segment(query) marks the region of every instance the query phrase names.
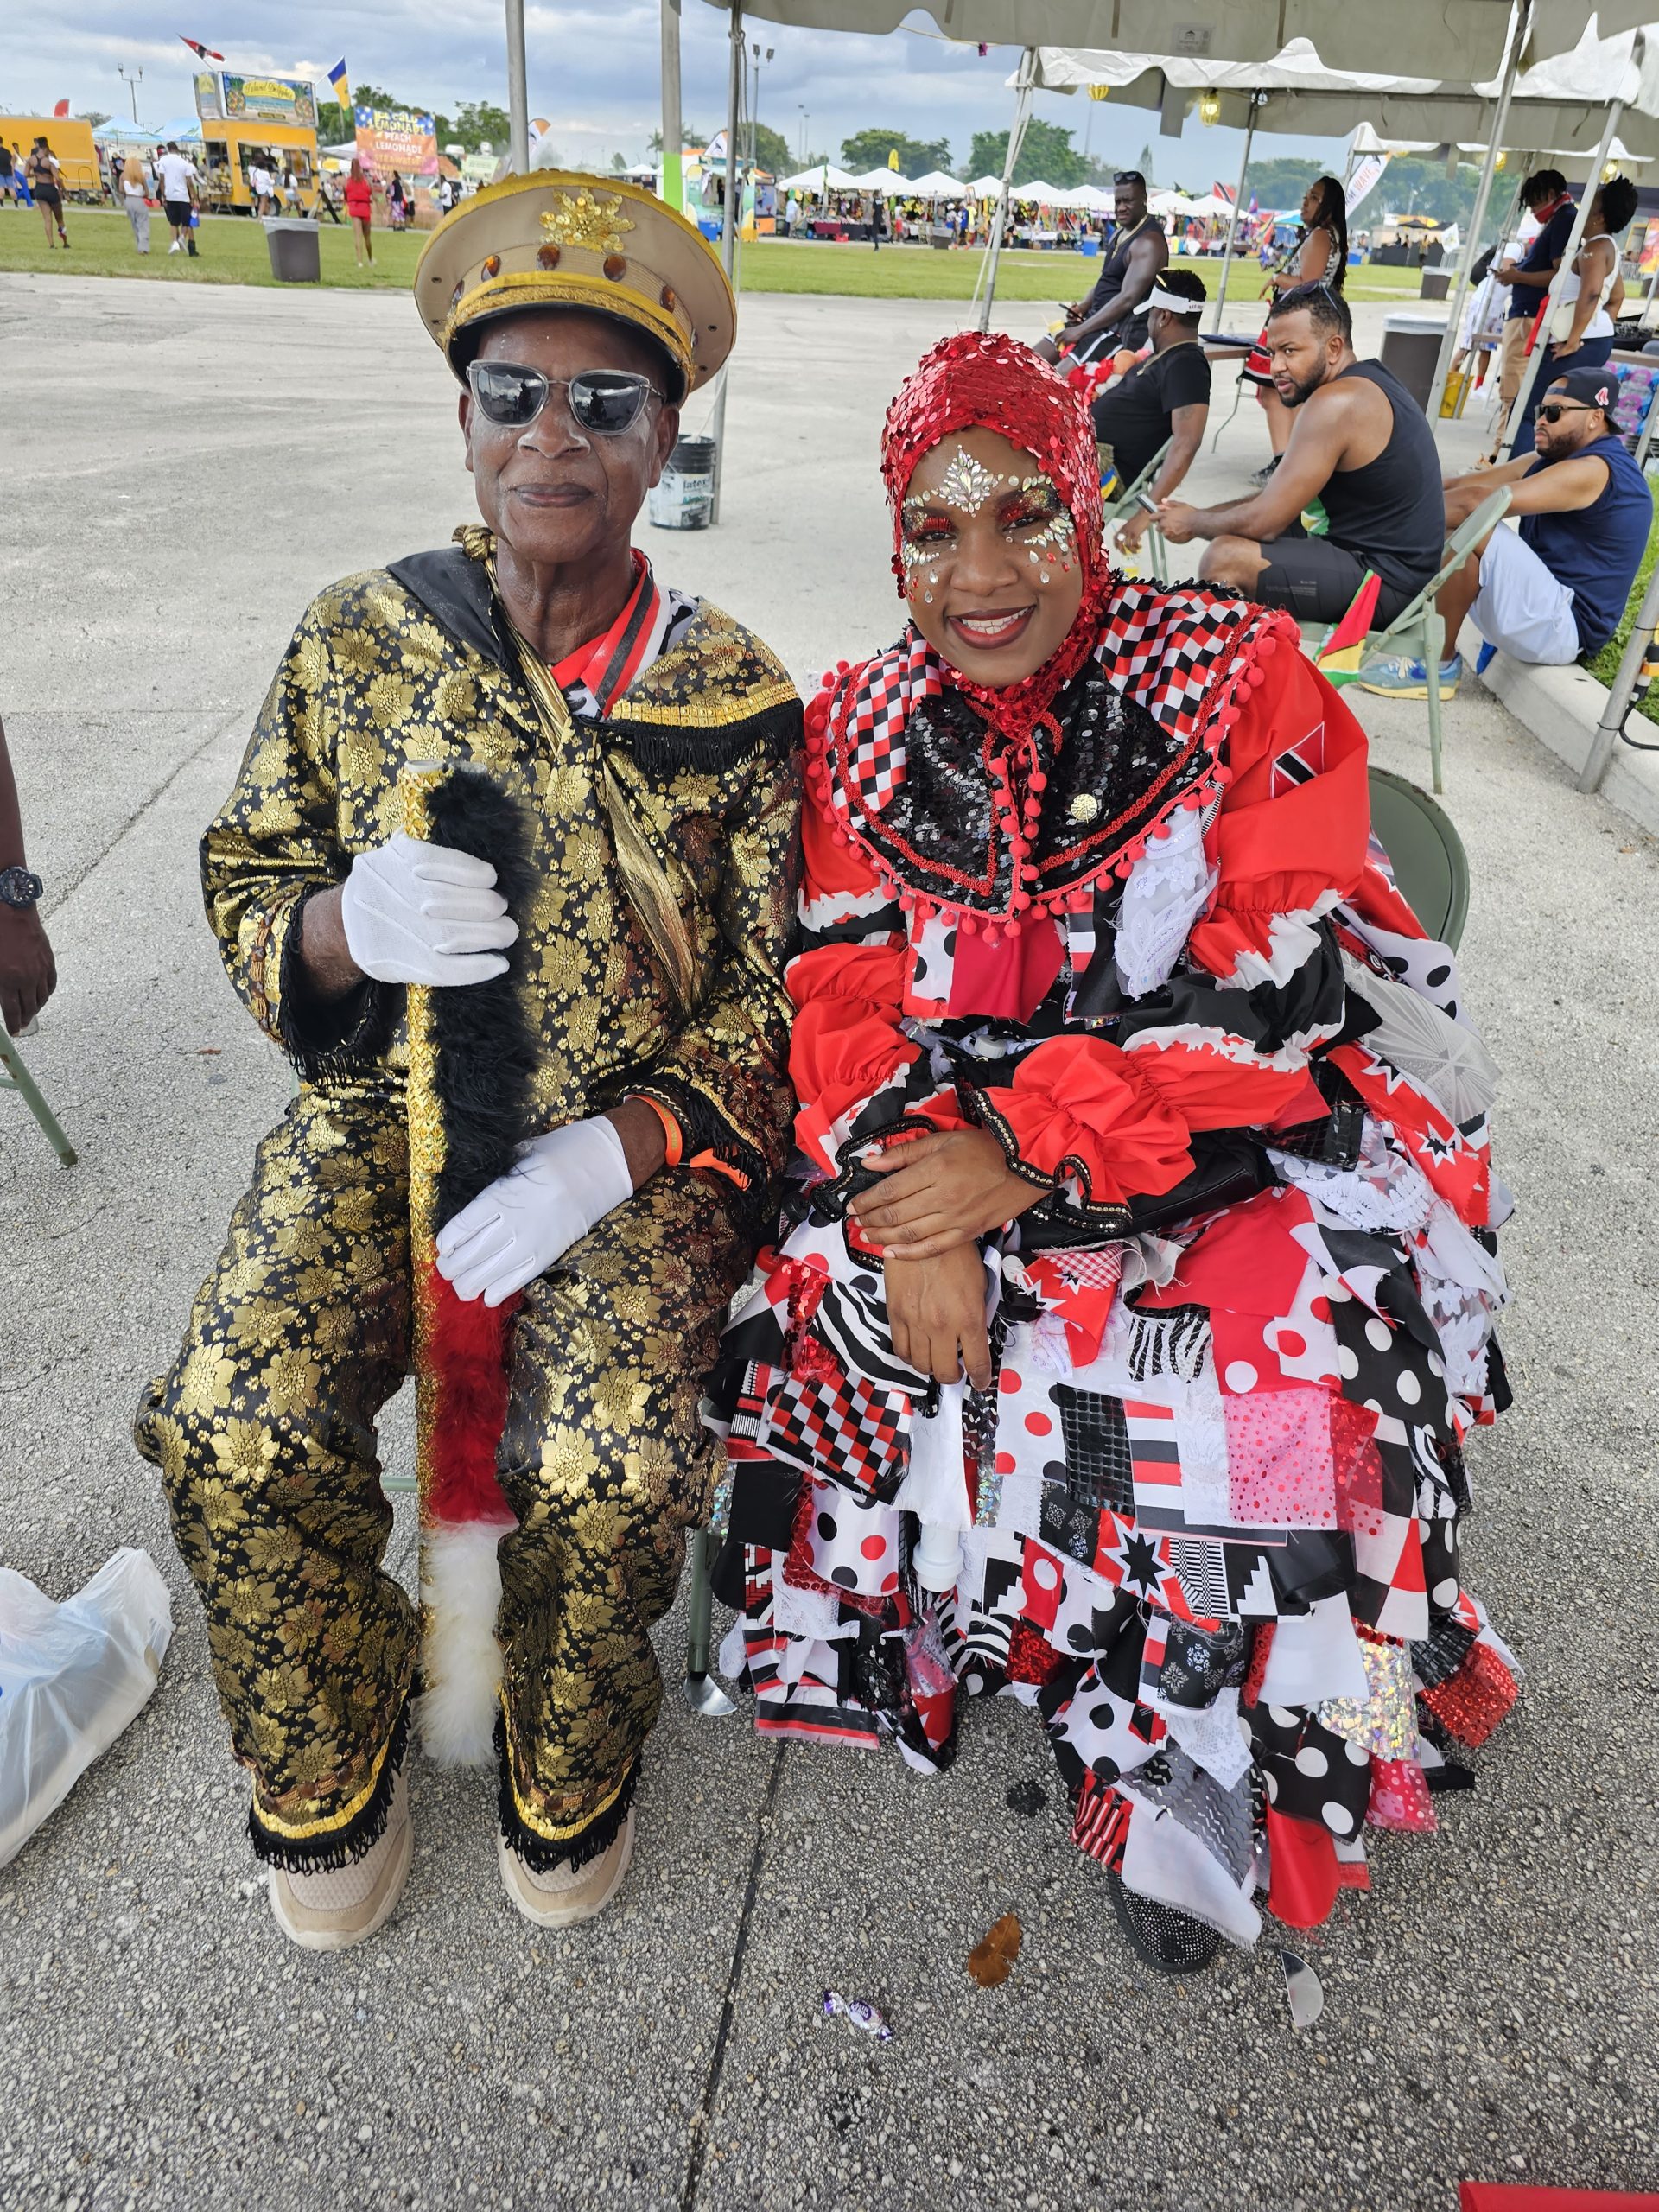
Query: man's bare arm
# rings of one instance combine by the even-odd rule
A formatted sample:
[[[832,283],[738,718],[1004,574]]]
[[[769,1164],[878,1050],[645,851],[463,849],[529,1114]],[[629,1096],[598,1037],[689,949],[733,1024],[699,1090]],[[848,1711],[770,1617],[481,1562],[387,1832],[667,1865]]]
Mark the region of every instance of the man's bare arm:
[[[1169,451],[1152,487],[1152,496],[1160,500],[1170,498],[1185,477],[1201,444],[1209,413],[1208,403],[1198,403],[1173,409],[1171,416],[1172,436]]]
[[[1076,343],[1096,334],[1138,308],[1149,295],[1157,276],[1167,260],[1166,249],[1160,257],[1159,248],[1165,244],[1161,233],[1136,239],[1131,246],[1119,292],[1081,323],[1071,326],[1069,334]]]
[[[1289,442],[1268,484],[1251,497],[1211,510],[1179,507],[1164,526],[1176,542],[1235,535],[1263,543],[1282,535],[1321,491],[1345,454],[1353,424],[1355,396],[1329,387],[1311,397],[1298,412]]]

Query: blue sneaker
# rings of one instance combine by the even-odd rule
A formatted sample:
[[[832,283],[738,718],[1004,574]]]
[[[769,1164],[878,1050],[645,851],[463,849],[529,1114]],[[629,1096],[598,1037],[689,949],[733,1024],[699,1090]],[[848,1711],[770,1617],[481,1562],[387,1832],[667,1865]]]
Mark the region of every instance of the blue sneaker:
[[[1354,680],[1360,689],[1382,696],[1402,698],[1427,698],[1428,691],[1427,665],[1422,660],[1400,657],[1380,658],[1364,664]],[[1440,663],[1438,686],[1442,698],[1455,696],[1464,671],[1460,652]]]

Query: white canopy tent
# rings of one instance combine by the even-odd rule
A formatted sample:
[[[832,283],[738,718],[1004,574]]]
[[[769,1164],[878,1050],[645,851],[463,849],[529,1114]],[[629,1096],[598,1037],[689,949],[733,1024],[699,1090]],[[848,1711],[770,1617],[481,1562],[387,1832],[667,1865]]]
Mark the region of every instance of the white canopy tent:
[[[913,181],[909,188],[912,194],[918,198],[961,200],[968,196],[968,188],[963,182],[938,169],[926,173]]]
[[[878,167],[852,179],[851,188],[865,194],[892,197],[910,194],[915,188],[911,181],[898,172]]]
[[[1166,130],[1179,133],[1188,101],[1205,93],[1219,105],[1217,120],[1241,123],[1246,130],[1245,168],[1255,131],[1261,129],[1332,135],[1353,130],[1356,94],[1365,101],[1370,129],[1378,139],[1440,144],[1477,141],[1486,149],[1481,180],[1449,307],[1447,327],[1430,399],[1431,416],[1437,412],[1473,259],[1488,207],[1498,149],[1505,144],[1589,156],[1588,185],[1600,174],[1621,122],[1635,156],[1645,159],[1659,151],[1659,38],[1651,48],[1639,29],[1604,36],[1593,16],[1568,50],[1522,69],[1522,55],[1538,50],[1541,0],[1516,0],[1503,67],[1497,78],[1473,83],[1456,75],[1436,80],[1332,69],[1306,40],[1294,41],[1263,63],[1232,64],[1183,56],[1151,56],[1118,51],[1040,50],[1027,56],[1012,80],[1027,111],[1032,87],[1068,90],[1104,83],[1125,103],[1160,108]],[[1576,251],[1592,193],[1586,189],[1564,270]],[[1224,299],[1236,225],[1230,227],[1220,291]]]
[[[1163,0],[933,0],[924,8],[909,0],[748,0],[748,16],[795,27],[874,35],[892,33],[912,14],[927,14],[942,34],[953,41],[1166,52],[1177,46],[1184,56],[1211,61],[1266,62],[1297,39],[1310,41],[1328,69],[1395,73],[1402,56],[1425,78],[1465,82],[1496,78],[1503,66],[1510,15],[1510,0],[1389,0],[1369,8],[1344,0],[1190,0],[1175,18]],[[1535,0],[1530,44],[1535,59],[1562,54],[1577,47],[1588,17],[1584,0]],[[1654,0],[1602,0],[1596,15],[1602,37],[1636,29],[1650,16]],[[709,1],[729,14],[728,0]]]
[[[806,192],[822,194],[839,191],[852,191],[858,188],[856,181],[851,175],[833,164],[823,162],[781,181],[778,188],[782,191]]]

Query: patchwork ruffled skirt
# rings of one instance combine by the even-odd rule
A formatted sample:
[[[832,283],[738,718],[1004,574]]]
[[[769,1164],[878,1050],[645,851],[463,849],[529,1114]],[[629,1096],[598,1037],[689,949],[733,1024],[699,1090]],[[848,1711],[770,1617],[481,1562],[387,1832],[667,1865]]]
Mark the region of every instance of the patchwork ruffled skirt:
[[[1074,1840],[1135,1891],[1248,1944],[1259,1930],[1258,1902],[1297,1927],[1322,1922],[1343,1886],[1364,1886],[1370,1830],[1433,1830],[1439,1795],[1469,1781],[1464,1750],[1481,1745],[1516,1699],[1521,1671],[1464,1580],[1462,1540],[1471,1506],[1464,1440],[1508,1401],[1492,1324],[1506,1296],[1491,1232],[1470,1230],[1448,1197],[1476,1152],[1459,1132],[1440,1149],[1372,1111],[1354,1167],[1332,1168],[1274,1153],[1274,1185],[1198,1223],[1090,1250],[1021,1252],[1016,1231],[985,1247],[995,1376],[988,1391],[931,1383],[893,1354],[880,1268],[835,1223],[801,1219],[763,1265],[732,1323],[709,1417],[727,1436],[732,1513],[715,1586],[739,1615],[720,1656],[722,1671],[752,1693],[761,1732],[873,1747],[889,1736],[912,1766],[936,1771],[950,1762],[963,1695],[1007,1694],[1034,1708],[1071,1799]],[[1378,1099],[1397,1077],[1373,1063]]]

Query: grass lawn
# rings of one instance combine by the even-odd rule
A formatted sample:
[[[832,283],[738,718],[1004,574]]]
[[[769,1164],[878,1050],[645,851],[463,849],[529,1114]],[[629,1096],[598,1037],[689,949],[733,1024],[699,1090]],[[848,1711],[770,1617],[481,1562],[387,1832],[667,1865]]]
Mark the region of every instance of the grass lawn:
[[[160,211],[151,213],[149,254],[139,256],[126,215],[113,210],[80,208],[71,204],[64,213],[71,248],[47,247],[39,210],[0,208],[0,270],[41,271],[194,283],[272,285],[266,238],[262,225],[246,217],[204,217],[198,232],[198,257],[168,253],[171,234]],[[422,234],[375,232],[373,268],[356,269],[350,233],[325,221],[321,226],[322,282],[334,288],[410,289]]]
[[[169,233],[159,212],[151,215],[151,252],[139,257],[124,213],[71,207],[66,215],[71,249],[48,248],[37,211],[0,209],[0,270],[58,271],[194,283],[272,284],[264,232],[246,217],[206,217],[198,233],[198,257],[168,254]],[[980,261],[978,251],[924,247],[795,243],[762,239],[741,249],[739,273],[741,287],[752,291],[963,301],[971,299]],[[423,234],[376,232],[372,269],[356,269],[349,232],[325,222],[321,227],[322,282],[332,288],[408,289]],[[1087,292],[1098,264],[1072,252],[1010,251],[1000,261],[998,290],[1007,299],[1054,303]],[[1416,297],[1418,272],[1392,268],[1351,270],[1348,296],[1357,301]],[[1262,275],[1253,262],[1234,264],[1228,289],[1229,303],[1248,321],[1257,302]],[[1213,298],[1220,274],[1220,263],[1181,262],[1198,270]]]

